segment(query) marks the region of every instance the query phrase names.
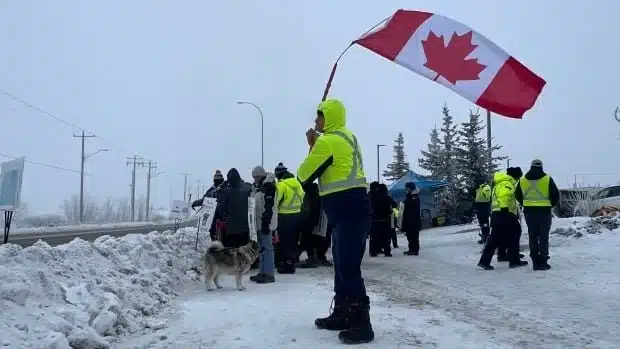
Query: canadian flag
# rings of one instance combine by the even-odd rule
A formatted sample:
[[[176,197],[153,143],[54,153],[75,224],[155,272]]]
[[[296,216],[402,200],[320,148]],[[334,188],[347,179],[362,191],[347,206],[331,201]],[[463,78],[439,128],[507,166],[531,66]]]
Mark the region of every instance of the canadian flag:
[[[546,83],[544,79],[534,73],[517,60],[484,36],[465,25],[443,16],[431,13],[400,9],[382,27],[367,34],[354,42],[406,68],[443,85],[483,108],[507,117],[521,119],[526,111],[532,108]]]

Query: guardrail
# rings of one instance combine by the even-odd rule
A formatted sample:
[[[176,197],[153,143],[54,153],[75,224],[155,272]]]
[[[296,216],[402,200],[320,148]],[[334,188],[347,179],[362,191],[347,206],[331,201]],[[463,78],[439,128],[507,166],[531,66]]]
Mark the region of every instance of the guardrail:
[[[117,237],[129,234],[146,234],[153,231],[168,230],[174,230],[187,227],[195,226],[197,222],[197,217],[192,217],[187,220],[157,224],[150,223],[130,225],[116,225],[88,226],[82,227],[78,226],[56,227],[44,230],[40,229],[32,229],[32,231],[22,230],[15,234],[10,234],[9,243],[20,245],[24,247],[29,246],[40,240],[52,245],[58,245],[70,242],[77,237],[88,241],[92,241],[101,236],[108,235]]]

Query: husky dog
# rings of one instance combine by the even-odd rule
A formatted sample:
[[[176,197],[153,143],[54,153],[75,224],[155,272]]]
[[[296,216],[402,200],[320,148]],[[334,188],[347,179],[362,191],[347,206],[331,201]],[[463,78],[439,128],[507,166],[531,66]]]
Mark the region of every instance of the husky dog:
[[[252,239],[247,245],[236,248],[225,248],[222,243],[218,241],[214,241],[209,244],[206,252],[203,258],[203,269],[205,277],[205,283],[208,291],[213,291],[216,287],[219,289],[223,287],[219,284],[219,277],[222,272],[226,272],[235,276],[237,290],[242,291],[246,289],[243,285],[243,274],[249,271],[251,266],[255,262],[259,255],[259,244]]]

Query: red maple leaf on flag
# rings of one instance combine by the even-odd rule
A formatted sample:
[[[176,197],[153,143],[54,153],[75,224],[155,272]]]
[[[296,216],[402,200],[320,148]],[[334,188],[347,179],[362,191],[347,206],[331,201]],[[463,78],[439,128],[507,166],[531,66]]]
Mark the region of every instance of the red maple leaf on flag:
[[[477,58],[467,58],[478,46],[472,44],[472,30],[460,36],[454,32],[446,47],[443,35],[439,36],[431,31],[426,40],[422,40],[422,44],[427,60],[424,66],[438,74],[432,81],[436,81],[441,76],[454,85],[457,81],[470,80],[479,80],[479,74],[487,67],[479,63]]]

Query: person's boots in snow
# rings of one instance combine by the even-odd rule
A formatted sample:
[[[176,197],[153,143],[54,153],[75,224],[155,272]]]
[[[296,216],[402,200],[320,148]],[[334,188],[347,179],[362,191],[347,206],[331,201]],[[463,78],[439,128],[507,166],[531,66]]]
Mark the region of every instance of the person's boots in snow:
[[[332,303],[334,307],[330,307],[330,315],[326,317],[320,318],[315,319],[315,325],[318,329],[322,329],[334,331],[341,331],[345,330],[349,328],[349,319],[348,317],[349,309],[345,299],[338,296],[334,296]]]
[[[540,270],[542,271],[551,269],[551,266],[546,261],[550,258],[548,257],[539,255],[533,262],[533,269],[536,270]]]
[[[258,282],[256,281],[261,278],[263,274],[259,273],[256,274],[249,277],[250,281],[254,282]]]
[[[491,264],[486,265],[482,263],[478,263],[477,266],[485,270],[494,270],[494,267],[490,265]]]
[[[419,251],[415,250],[407,250],[409,251],[404,251],[404,253],[402,254],[407,255],[415,256],[419,255]]]
[[[275,283],[275,277],[272,275],[265,274],[261,274],[254,280],[253,281],[259,284]]]
[[[317,266],[317,260],[315,256],[309,256],[304,262],[300,263],[299,267],[302,268],[306,269],[307,268],[316,268]]]
[[[340,332],[338,336],[341,341],[346,344],[361,344],[370,342],[374,340],[374,332],[371,324],[369,312],[370,309],[368,296],[362,302],[353,302],[348,304],[349,328]]]
[[[295,265],[292,260],[286,260],[282,265],[282,266],[277,269],[277,272],[280,274],[295,274]]]
[[[332,262],[329,261],[326,256],[319,256],[317,259],[317,264],[320,266],[332,267],[333,266]]]
[[[510,262],[509,264],[509,268],[516,268],[524,266],[527,266],[529,263],[527,261],[521,260],[519,260],[515,262]]]

